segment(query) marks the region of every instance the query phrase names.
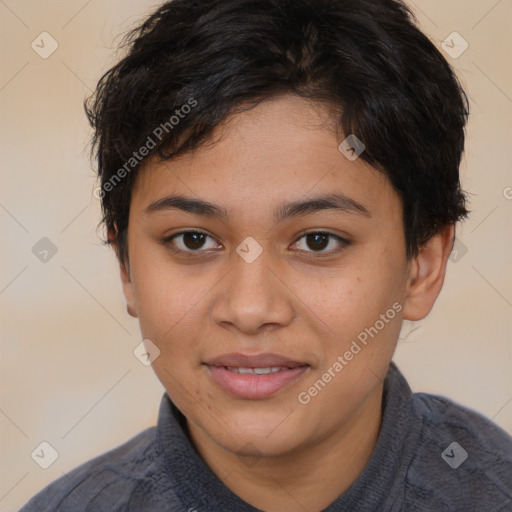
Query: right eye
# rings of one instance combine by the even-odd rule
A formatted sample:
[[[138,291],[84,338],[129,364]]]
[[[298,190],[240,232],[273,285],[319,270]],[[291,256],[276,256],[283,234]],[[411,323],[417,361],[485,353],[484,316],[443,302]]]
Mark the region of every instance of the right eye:
[[[206,239],[215,240],[204,232],[197,230],[189,230],[177,233],[165,239],[164,243],[171,248],[174,252],[182,252],[191,254],[201,252],[206,252],[204,248]],[[207,247],[206,250],[213,249],[219,246],[214,243],[212,247]]]

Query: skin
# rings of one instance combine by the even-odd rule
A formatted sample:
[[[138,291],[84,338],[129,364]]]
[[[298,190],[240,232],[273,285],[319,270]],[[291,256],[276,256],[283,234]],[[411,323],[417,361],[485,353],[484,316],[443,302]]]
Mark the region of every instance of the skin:
[[[406,259],[401,200],[386,177],[360,159],[351,162],[338,149],[340,140],[325,108],[289,94],[265,101],[249,111],[233,116],[216,130],[214,142],[172,161],[161,163],[150,160],[136,178],[131,200],[128,235],[128,262],[119,266],[129,313],[139,318],[143,339],[150,339],[162,351],[152,366],[174,403],[186,415],[189,435],[204,460],[227,487],[250,504],[267,511],[320,511],[337,498],[358,478],[371,456],[380,430],[383,381],[396,345],[403,319],[420,320],[429,313],[441,289],[453,240],[453,226],[448,226],[430,240],[413,259]],[[271,397],[257,400],[243,400],[227,394],[213,382],[203,362],[216,356],[236,352],[250,354],[273,352],[310,365],[299,380]],[[396,302],[403,308],[306,406],[298,402],[298,394],[307,390],[346,352],[357,335],[374,324]],[[284,203],[335,193],[350,197],[368,209],[369,215],[328,209],[275,221],[272,213]],[[147,206],[173,193],[204,200],[227,210],[227,218],[208,217],[171,208],[147,213]],[[254,237],[264,252],[250,265],[235,250],[248,237]],[[344,245],[333,236],[317,247],[302,231],[327,232],[346,238],[350,243]],[[196,228],[209,235],[196,241],[178,234]]]

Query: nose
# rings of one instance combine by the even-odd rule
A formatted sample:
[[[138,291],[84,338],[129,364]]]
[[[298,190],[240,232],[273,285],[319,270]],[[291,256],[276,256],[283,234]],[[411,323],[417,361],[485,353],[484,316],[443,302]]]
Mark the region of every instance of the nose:
[[[233,254],[232,269],[219,284],[212,312],[213,321],[225,328],[235,329],[245,334],[256,334],[288,325],[293,320],[295,313],[293,306],[293,293],[290,286],[286,281],[286,275],[277,260],[270,250],[264,250],[255,260],[250,263],[236,253]]]

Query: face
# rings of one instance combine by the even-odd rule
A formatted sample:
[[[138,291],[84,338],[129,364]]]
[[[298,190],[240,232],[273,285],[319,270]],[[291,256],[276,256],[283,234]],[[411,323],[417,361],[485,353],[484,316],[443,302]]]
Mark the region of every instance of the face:
[[[177,159],[162,163],[149,162],[137,177],[131,200],[128,236],[129,262],[123,274],[125,294],[133,314],[139,317],[142,336],[156,345],[161,352],[152,365],[171,398],[188,419],[189,427],[231,452],[273,456],[287,454],[331,437],[360,412],[380,387],[396,344],[407,299],[410,265],[406,259],[401,200],[386,178],[359,158],[351,162],[338,148],[340,142],[325,110],[297,97],[284,96],[262,103],[248,112],[232,116],[216,133],[215,142]]]

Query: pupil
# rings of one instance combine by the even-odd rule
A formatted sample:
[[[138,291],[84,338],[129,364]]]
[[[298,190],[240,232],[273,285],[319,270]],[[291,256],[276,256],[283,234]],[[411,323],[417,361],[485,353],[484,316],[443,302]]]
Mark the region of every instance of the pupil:
[[[309,248],[312,249],[324,249],[328,244],[328,237],[329,235],[322,233],[311,233],[307,235],[307,243]],[[316,244],[316,246],[312,246],[308,243],[313,240],[313,244]]]
[[[191,233],[185,233],[184,236],[184,242],[188,249],[197,249],[201,247],[204,242],[203,238],[207,235],[200,233],[189,232]]]

